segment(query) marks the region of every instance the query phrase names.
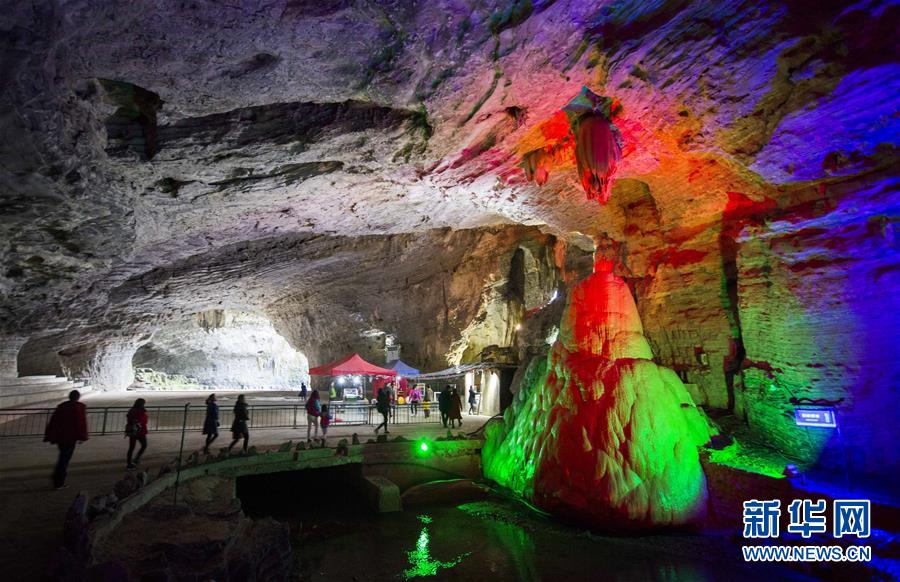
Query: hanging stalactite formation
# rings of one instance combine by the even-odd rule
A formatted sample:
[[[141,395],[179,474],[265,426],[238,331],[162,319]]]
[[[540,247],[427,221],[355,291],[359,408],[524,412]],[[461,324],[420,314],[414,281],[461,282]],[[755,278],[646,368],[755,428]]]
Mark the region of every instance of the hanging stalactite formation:
[[[609,200],[612,181],[618,162],[622,157],[621,138],[618,130],[612,122],[612,117],[621,111],[621,105],[611,98],[598,96],[585,87],[565,108],[575,139],[575,156],[579,177],[588,198],[597,200],[603,204]]]

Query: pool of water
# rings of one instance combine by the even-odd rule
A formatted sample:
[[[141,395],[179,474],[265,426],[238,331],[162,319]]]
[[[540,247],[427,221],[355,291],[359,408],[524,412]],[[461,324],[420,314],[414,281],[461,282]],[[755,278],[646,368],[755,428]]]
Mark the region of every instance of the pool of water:
[[[291,524],[296,561],[295,572],[296,580],[488,580],[492,581],[645,580],[771,580],[804,579],[789,569],[769,566],[749,566],[742,561],[739,546],[719,537],[675,534],[624,538],[599,536],[545,519],[515,502],[501,499],[372,516],[358,511],[341,511],[318,507],[306,515],[283,518]]]

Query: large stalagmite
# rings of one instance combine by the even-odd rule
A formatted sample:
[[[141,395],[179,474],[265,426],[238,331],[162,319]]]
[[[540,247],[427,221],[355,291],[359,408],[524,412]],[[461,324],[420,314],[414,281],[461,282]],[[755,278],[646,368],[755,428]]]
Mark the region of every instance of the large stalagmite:
[[[654,364],[631,293],[622,279],[612,273],[610,264],[600,261],[594,274],[573,289],[563,319],[560,336],[546,357],[533,362],[513,405],[507,411],[502,422],[489,424],[483,455],[484,475],[525,496],[544,509],[603,528],[629,529],[690,523],[705,513],[706,485],[696,449],[710,438],[707,425],[675,372]]]

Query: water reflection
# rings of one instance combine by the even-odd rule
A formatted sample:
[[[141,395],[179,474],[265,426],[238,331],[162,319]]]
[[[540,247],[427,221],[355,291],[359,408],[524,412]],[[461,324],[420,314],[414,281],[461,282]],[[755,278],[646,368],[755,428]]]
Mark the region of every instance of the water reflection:
[[[430,554],[430,537],[428,526],[432,521],[431,517],[424,515],[419,515],[418,519],[426,526],[422,528],[416,544],[416,549],[407,553],[411,568],[404,570],[403,575],[406,580],[413,578],[420,577],[435,576],[440,570],[451,568],[459,564],[463,558],[470,554],[467,552],[460,555],[452,561],[446,562],[434,559]]]

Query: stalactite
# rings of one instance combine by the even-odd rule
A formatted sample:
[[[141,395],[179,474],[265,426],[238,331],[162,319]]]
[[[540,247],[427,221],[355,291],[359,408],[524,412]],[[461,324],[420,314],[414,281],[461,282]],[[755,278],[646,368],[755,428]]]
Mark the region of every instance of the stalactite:
[[[575,154],[579,176],[583,187],[589,199],[595,199],[602,203],[606,203],[610,196],[610,190],[617,163],[621,157],[621,149],[611,124],[603,115],[588,114],[581,117],[578,121],[574,131],[576,143]]]
[[[523,157],[523,161],[522,165],[525,171],[527,180],[536,182],[540,186],[544,185],[549,178],[549,167],[547,157],[542,149],[526,153]]]
[[[606,203],[609,199],[613,176],[618,162],[622,156],[619,132],[612,122],[612,117],[620,111],[621,107],[617,101],[596,95],[585,87],[578,96],[565,107],[575,139],[575,156],[579,177],[588,198],[597,200],[601,203]]]

